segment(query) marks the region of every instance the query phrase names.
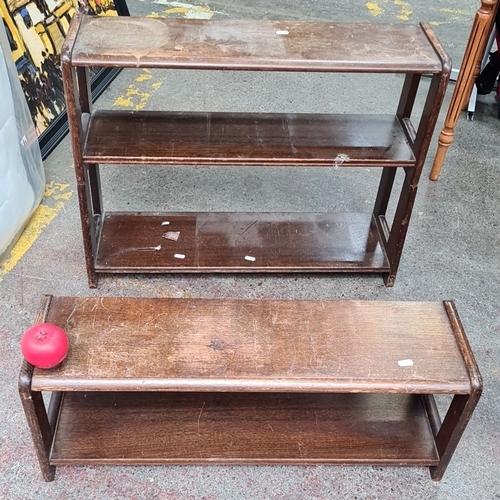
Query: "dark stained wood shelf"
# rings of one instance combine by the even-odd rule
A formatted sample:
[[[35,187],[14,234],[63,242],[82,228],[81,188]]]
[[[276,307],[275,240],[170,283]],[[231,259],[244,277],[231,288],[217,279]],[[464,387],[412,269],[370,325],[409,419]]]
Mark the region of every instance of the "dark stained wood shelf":
[[[54,465],[125,464],[258,464],[289,463],[297,464],[366,463],[389,465],[436,466],[440,461],[421,395],[327,394],[277,394],[109,392],[66,392],[64,396],[57,424],[50,461]]]
[[[62,326],[69,334],[72,349],[64,362],[52,370],[34,370],[32,389],[49,391],[100,390],[142,391],[195,391],[294,392],[446,393],[463,394],[470,392],[470,378],[443,303],[336,301],[278,301],[274,300],[98,298],[54,297],[45,321]],[[412,362],[411,367],[401,367],[399,363],[409,358]]]
[[[363,272],[380,272],[389,270],[389,266],[382,244],[382,240],[371,214],[339,213],[164,213],[105,212],[100,227],[100,237],[96,256],[95,267],[100,272],[162,272],[168,271],[197,272],[264,272],[268,271],[279,272],[296,271],[297,265],[304,269],[317,272],[335,270]],[[166,239],[167,233],[178,240]]]
[[[292,464],[369,464],[429,466],[433,480],[441,479],[482,391],[481,378],[453,302],[403,302],[132,298],[120,297],[46,297],[35,323],[51,322],[65,329],[70,339],[70,352],[62,364],[50,370],[39,370],[24,362],[19,381],[19,390],[44,478],[54,480],[55,466],[101,464]],[[442,424],[433,394],[454,395]],[[51,403],[46,413],[41,391],[52,391]]]
[[[73,18],[61,55],[69,125],[71,131],[89,287],[96,287],[99,273],[140,272],[346,272],[376,272],[382,274],[387,287],[394,284],[415,199],[419,179],[451,71],[451,60],[429,26],[254,20],[206,20],[77,16]],[[261,166],[380,167],[382,174],[371,217],[363,220],[349,216],[330,217],[334,229],[324,230],[318,218],[296,218],[290,223],[283,213],[275,222],[264,216],[250,232],[255,238],[238,236],[238,230],[247,222],[238,215],[186,215],[181,224],[183,239],[175,244],[162,242],[150,216],[106,213],[101,193],[99,167],[103,164],[124,164]],[[93,110],[88,82],[91,67],[267,71],[374,73],[396,73],[405,75],[396,109],[377,115],[315,114]],[[418,125],[413,124],[411,118],[422,75],[431,75]],[[397,168],[404,171],[404,179],[392,221],[386,218]],[[170,256],[169,249],[175,247],[183,258]],[[355,224],[350,231],[343,226],[346,222]]]
[[[428,35],[427,27],[404,25],[360,24],[321,22],[254,20],[212,20],[132,18],[113,17],[108,18],[88,16],[83,18],[76,41],[71,52],[71,63],[75,66],[108,66],[153,68],[214,69],[296,71],[361,72],[410,72],[434,74],[442,72],[442,61],[433,41]]]
[[[190,165],[197,164],[316,166],[381,166],[402,167],[415,165],[415,157],[397,117],[390,115],[351,115],[232,113],[202,113],[138,111],[96,111],[92,116],[83,152],[84,161],[92,163],[134,163]],[[339,155],[345,155],[341,160]]]

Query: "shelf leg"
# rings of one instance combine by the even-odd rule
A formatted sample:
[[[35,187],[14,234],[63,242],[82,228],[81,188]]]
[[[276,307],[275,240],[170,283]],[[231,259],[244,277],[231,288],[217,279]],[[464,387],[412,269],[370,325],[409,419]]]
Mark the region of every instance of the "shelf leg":
[[[410,118],[413,108],[421,79],[421,74],[407,74],[405,79],[398,106],[397,111],[397,115],[400,120],[403,120],[405,118]]]
[[[396,169],[392,168],[384,168],[381,177],[374,207],[373,216],[376,221],[380,221],[381,216],[385,218],[396,175]],[[394,285],[395,277],[395,273],[384,274],[384,281],[387,287],[391,287]],[[384,231],[381,233],[383,248],[390,262],[390,254],[388,248],[387,236]],[[379,233],[381,229],[379,225]],[[392,269],[392,263],[391,265],[391,271]]]
[[[91,198],[92,213],[95,215],[102,215],[102,199],[100,179],[99,164],[88,164],[88,172],[89,186]]]
[[[443,423],[436,432],[439,422],[439,418],[435,416],[438,411],[431,408],[430,419],[438,452],[440,457],[440,463],[430,469],[432,479],[437,481],[441,479],[448,465],[451,458],[482,393],[483,384],[481,376],[459,317],[453,302],[449,301],[443,302],[445,308],[458,345],[461,351],[469,375],[470,385],[470,393],[463,395],[455,395],[448,410]]]
[[[375,203],[373,215],[376,217],[386,215],[388,205],[393,187],[394,182],[396,174],[396,168],[387,168],[387,167],[383,169]]]
[[[98,234],[99,228],[97,220],[102,214],[102,205],[103,207],[100,181],[99,164],[83,164],[86,208],[89,217],[85,219],[89,232],[90,244],[92,249],[91,256],[91,267],[92,271],[88,273],[89,286],[93,288],[97,287],[97,276],[94,270],[95,257],[97,252]],[[85,134],[92,110],[92,95],[89,71],[88,67],[77,67],[75,70],[75,75],[78,87],[78,100],[79,108],[83,125],[82,130]],[[88,119],[84,119],[83,116],[88,116]],[[85,210],[83,206],[80,209]]]
[[[83,242],[86,263],[88,282],[90,288],[97,288],[97,275],[94,268],[94,253],[96,249],[96,243],[94,223],[94,219],[90,209],[91,205],[89,192],[86,186],[86,179],[82,184],[77,181],[77,191],[79,199]],[[85,179],[84,165],[79,165],[77,166],[75,161],[75,169],[77,177],[83,176]]]
[[[53,432],[46,411],[41,392],[31,391],[31,383],[33,371],[33,366],[24,361],[21,370],[19,381],[19,391],[26,418],[30,429],[35,450],[43,478],[47,482],[54,481],[56,468],[50,464],[50,454],[53,438]]]
[[[406,119],[410,119],[421,79],[421,74],[407,74],[404,82],[397,110],[397,116],[401,123]],[[391,168],[384,168],[381,178],[374,207],[373,215],[377,219],[381,216],[385,217],[393,188],[397,169]],[[384,275],[384,281],[387,287],[391,287],[394,285],[399,258],[395,258],[394,251],[388,247],[388,242],[384,240],[384,247],[388,258],[390,262],[391,270],[388,274]],[[407,139],[413,147],[415,138],[408,136]],[[402,127],[405,131],[407,127]]]
[[[396,209],[389,237],[386,246],[386,251],[390,266],[390,272],[384,278],[386,286],[390,287],[394,285],[397,271],[399,265],[413,207],[417,191],[417,185],[412,185],[412,179],[414,176],[414,169],[406,169],[405,178],[401,190],[401,194]]]
[[[386,251],[390,266],[390,272],[383,278],[387,287],[393,286],[400,261],[405,240],[415,200],[418,184],[438,116],[438,112],[446,90],[451,69],[451,62],[443,59],[443,73],[433,75],[416,135],[413,141],[411,137],[408,138],[413,149],[416,160],[414,168],[405,168],[405,176],[386,247]],[[416,78],[407,75],[405,81],[398,111],[398,116],[401,120],[409,117],[413,103],[404,104],[405,97],[412,101],[418,87]],[[385,187],[380,189],[375,210],[385,210],[389,201],[388,182],[390,173],[385,176]]]
[[[96,238],[94,224],[94,217],[91,196],[89,196],[89,181],[82,158],[82,150],[83,138],[86,131],[85,118],[90,110],[90,100],[87,94],[89,89],[87,71],[76,72],[71,65],[71,55],[63,51],[61,55],[61,67],[66,99],[68,121],[72,143],[76,181],[79,200],[82,233],[89,288],[97,288],[97,276],[94,265],[94,258],[96,250]],[[84,94],[77,100],[78,90]]]
[[[436,437],[436,444],[440,458],[440,463],[436,466],[430,467],[430,472],[431,478],[435,481],[440,481],[443,476],[455,450],[476,406],[481,394],[481,388],[477,386],[470,395],[455,395],[437,436]]]
[[[85,196],[87,211],[86,223],[89,229],[89,234],[92,252],[92,268],[93,268],[98,246],[98,241],[100,229],[100,225],[102,220],[102,206],[101,191],[98,164],[84,164],[83,168],[85,181],[84,188],[84,192],[81,196]],[[97,279],[95,279],[96,283],[97,285]]]
[[[88,68],[84,67],[76,67],[76,76],[78,87],[78,95],[80,112],[84,115],[86,114],[89,118],[92,112],[92,98],[91,81]],[[91,194],[91,210],[94,215],[102,215],[102,205],[103,207],[100,181],[99,164],[87,164],[88,174],[88,178],[89,182],[87,186]],[[82,120],[85,124],[83,128],[86,129],[88,125],[87,120]]]

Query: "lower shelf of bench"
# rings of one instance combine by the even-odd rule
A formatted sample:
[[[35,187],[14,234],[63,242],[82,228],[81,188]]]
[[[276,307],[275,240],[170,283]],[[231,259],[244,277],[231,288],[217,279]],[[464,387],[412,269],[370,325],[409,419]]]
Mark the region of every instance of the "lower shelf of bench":
[[[388,394],[198,393],[131,392],[66,392],[63,397],[49,463],[57,465],[120,464],[164,464],[219,463],[223,464],[324,463],[408,465],[425,466],[438,465],[439,459],[421,395]]]
[[[286,272],[290,271],[389,272],[390,268],[382,243],[382,238],[371,214],[365,213],[172,213],[160,214],[121,212],[110,212],[103,215],[95,265],[96,271],[109,273],[130,272]]]

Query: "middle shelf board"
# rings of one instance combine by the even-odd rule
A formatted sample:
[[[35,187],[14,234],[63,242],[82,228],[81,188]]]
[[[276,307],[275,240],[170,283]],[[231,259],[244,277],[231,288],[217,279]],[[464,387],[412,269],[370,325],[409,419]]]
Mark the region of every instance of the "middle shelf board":
[[[381,237],[371,215],[367,213],[197,213],[154,213],[110,212],[103,215],[95,267],[98,272],[252,272],[331,271],[388,272],[390,268],[381,243]]]
[[[399,120],[392,115],[299,114],[180,112],[98,110],[92,114],[84,147],[83,160],[88,163],[205,165],[218,164],[234,165],[291,166],[374,166],[406,167],[415,165],[415,158]]]

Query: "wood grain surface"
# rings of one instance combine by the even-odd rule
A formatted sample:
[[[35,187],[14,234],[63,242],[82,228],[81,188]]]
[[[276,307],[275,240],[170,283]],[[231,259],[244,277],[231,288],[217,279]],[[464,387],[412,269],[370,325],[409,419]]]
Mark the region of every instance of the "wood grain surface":
[[[92,163],[116,163],[209,165],[214,164],[240,165],[329,166],[412,166],[415,162],[415,157],[397,118],[391,115],[268,114],[264,113],[212,113],[137,111],[113,111],[93,112],[83,153],[84,161]]]
[[[468,394],[471,389],[469,376],[443,303],[332,301],[297,301],[201,299],[77,298],[53,297],[46,321],[57,324],[68,332],[71,348],[66,360],[53,370],[34,370],[32,390],[223,391],[443,393]]]
[[[65,393],[50,460],[54,465],[197,463],[269,464],[276,463],[360,463],[410,465],[436,465],[439,460],[420,395],[319,394],[152,393],[100,393]]]
[[[383,72],[410,72],[439,73],[442,69],[442,62],[421,27],[404,25],[362,24],[257,20],[206,20],[84,16],[72,51],[72,65],[209,69],[236,69],[310,71]]]
[[[370,214],[272,213],[172,213],[159,214],[127,212],[105,212],[101,225],[100,237],[95,264],[96,269],[103,272],[164,272],[168,270],[181,272],[294,272],[304,270],[319,272],[337,270],[349,271],[380,272],[389,269],[379,234]],[[175,233],[177,240],[165,238],[166,232]]]

